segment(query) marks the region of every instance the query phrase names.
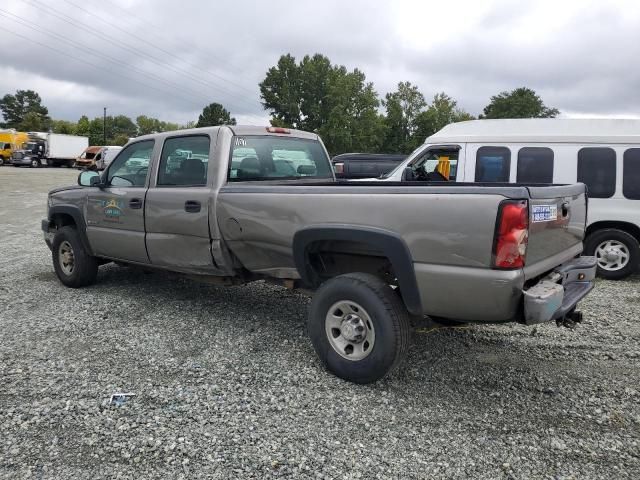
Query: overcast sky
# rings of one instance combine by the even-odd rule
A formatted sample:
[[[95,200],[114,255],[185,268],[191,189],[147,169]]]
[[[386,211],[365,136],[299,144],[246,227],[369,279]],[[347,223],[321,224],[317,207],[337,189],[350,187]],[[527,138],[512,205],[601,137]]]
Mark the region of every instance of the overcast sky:
[[[428,98],[443,90],[458,101],[460,107],[477,116],[493,94],[525,85],[537,91],[548,106],[559,108],[566,116],[601,116],[640,117],[640,1],[551,0],[547,1],[409,1],[297,0],[284,1],[50,0],[4,0],[0,5],[0,96],[18,89],[36,89],[53,118],[75,120],[85,113],[91,118],[102,114],[102,107],[107,105],[109,114],[146,115],[181,123],[196,119],[203,106],[214,101],[224,104],[241,123],[265,123],[268,117],[260,105],[258,84],[282,54],[291,53],[298,59],[306,54],[323,53],[335,63],[362,70],[382,97],[401,81],[412,81]]]

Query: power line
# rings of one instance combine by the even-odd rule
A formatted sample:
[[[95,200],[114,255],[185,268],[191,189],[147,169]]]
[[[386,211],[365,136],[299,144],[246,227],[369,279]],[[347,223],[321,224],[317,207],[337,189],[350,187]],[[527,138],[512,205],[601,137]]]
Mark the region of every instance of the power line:
[[[165,54],[182,62],[195,69],[213,76],[227,83],[236,88],[241,89],[253,95],[255,92],[214,72],[202,69],[200,66],[186,62],[174,53],[159,46],[138,35],[124,29],[116,23],[109,21],[98,15],[69,0],[63,0],[68,4],[85,13],[122,32],[156,49]]]
[[[14,31],[4,26],[3,30],[13,35],[45,48],[46,48],[66,57],[71,58],[82,63],[92,66],[100,71],[104,70],[102,67],[86,60],[73,55],[33,39]],[[151,88],[165,94],[168,93],[173,94],[173,92],[169,92],[156,87],[152,85],[148,85],[139,81],[136,78],[117,74],[110,72],[112,75],[121,76],[141,85],[147,88]]]
[[[83,25],[79,25],[74,21],[59,14],[46,5],[44,5],[37,0],[23,0],[27,3],[43,12],[55,17],[64,22],[95,36],[113,43],[130,52],[138,56],[142,56],[161,67],[166,68],[206,86],[214,88],[231,96],[238,99],[251,108],[256,106],[245,99],[213,83],[201,80],[200,78],[194,76],[183,70],[177,68],[148,53],[130,46],[114,37],[93,30]],[[237,104],[231,104],[231,102],[227,102],[230,106],[237,107]]]
[[[18,23],[34,31],[58,38],[75,48],[103,58],[112,63],[120,65],[138,72],[154,80],[165,84],[171,87],[178,88],[178,92],[182,93],[184,91],[188,93],[191,92],[194,96],[192,100],[198,97],[198,104],[204,103],[205,104],[209,101],[208,97],[201,93],[186,89],[180,85],[169,81],[121,61],[111,56],[90,48],[81,45],[63,36],[56,33],[47,31],[33,26],[24,18],[7,11],[0,9],[0,15],[10,20]],[[180,98],[190,101],[185,96],[178,94]],[[11,18],[6,14],[10,15],[16,18]]]
[[[120,19],[128,22],[131,24],[135,24],[130,18],[135,18],[141,23],[152,27],[149,33],[158,39],[165,40],[154,31],[164,29],[165,27],[156,23],[152,22],[147,19],[135,14],[135,13],[127,8],[126,13],[127,15]],[[237,73],[241,73],[237,66],[223,58],[210,54],[211,58],[224,65],[230,70]],[[195,49],[201,48],[200,46],[181,36],[180,42]],[[122,9],[123,7],[110,0],[101,0],[101,4],[107,3],[117,9]],[[208,69],[203,71],[211,73]],[[181,61],[185,62],[182,58]],[[193,65],[186,62],[189,65]],[[199,67],[195,66],[193,67],[197,68]]]

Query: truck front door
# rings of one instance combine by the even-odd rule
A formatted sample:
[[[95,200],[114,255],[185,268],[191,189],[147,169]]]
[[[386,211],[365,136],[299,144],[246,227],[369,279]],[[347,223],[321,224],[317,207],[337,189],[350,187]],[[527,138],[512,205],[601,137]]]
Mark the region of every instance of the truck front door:
[[[87,213],[87,235],[96,255],[142,263],[149,263],[145,245],[145,230],[144,209],[149,167],[154,146],[154,140],[145,140],[128,145],[114,160],[104,177],[106,187],[98,189],[92,189],[88,196]]]
[[[214,170],[209,163],[212,139],[206,134],[169,137],[165,139],[158,164],[158,168],[154,172],[147,195],[145,208],[146,228],[146,244],[151,264],[170,267],[174,270],[217,274],[219,270],[213,261],[209,223],[209,213],[213,206],[214,199],[211,193],[212,177],[207,173]]]

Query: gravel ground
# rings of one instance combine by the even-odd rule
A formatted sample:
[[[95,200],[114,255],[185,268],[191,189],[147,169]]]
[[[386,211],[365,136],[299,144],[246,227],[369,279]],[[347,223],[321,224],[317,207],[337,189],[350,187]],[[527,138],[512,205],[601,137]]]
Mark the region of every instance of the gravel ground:
[[[167,275],[108,265],[101,267],[97,286],[79,290],[66,289],[57,281],[39,228],[49,187],[74,182],[77,172],[64,169],[20,169],[0,167],[0,239],[5,247],[0,263],[0,475],[7,478],[252,478],[275,477],[316,478],[640,478],[640,278],[619,282],[599,281],[596,289],[582,305],[586,321],[573,330],[547,325],[532,328],[516,325],[417,330],[407,362],[394,375],[371,386],[355,386],[322,371],[304,331],[308,298],[264,283],[228,288],[211,287]],[[108,405],[110,394],[124,391],[136,394],[121,406]]]

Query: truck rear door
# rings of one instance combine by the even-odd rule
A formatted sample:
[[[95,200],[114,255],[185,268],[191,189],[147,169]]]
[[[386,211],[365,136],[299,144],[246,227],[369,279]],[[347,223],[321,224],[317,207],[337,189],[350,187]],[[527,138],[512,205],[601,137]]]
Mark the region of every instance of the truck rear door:
[[[526,256],[525,277],[530,278],[534,277],[557,265],[566,261],[581,253],[586,223],[587,201],[584,184],[564,186],[555,186],[527,187],[530,193],[529,216],[529,236]]]
[[[212,143],[216,142],[207,134],[168,137],[164,141],[159,162],[147,194],[145,210],[146,226],[146,246],[152,264],[171,267],[175,269],[198,270],[209,272],[217,271],[212,256],[209,223],[209,212],[212,207],[211,180],[209,159]]]

